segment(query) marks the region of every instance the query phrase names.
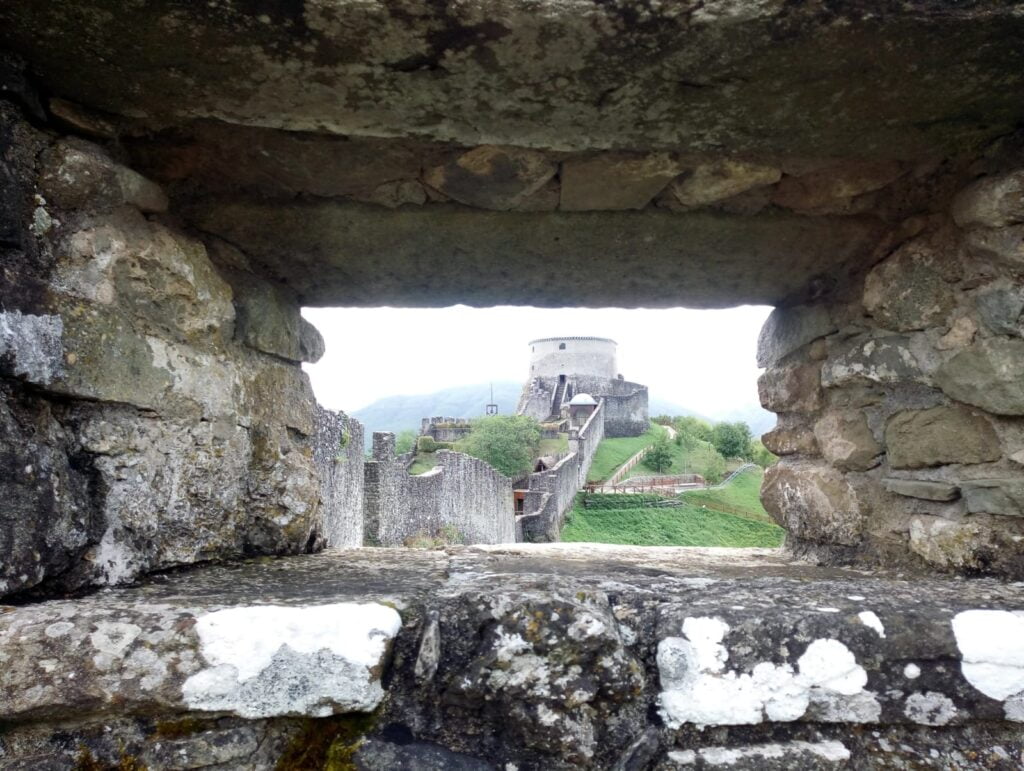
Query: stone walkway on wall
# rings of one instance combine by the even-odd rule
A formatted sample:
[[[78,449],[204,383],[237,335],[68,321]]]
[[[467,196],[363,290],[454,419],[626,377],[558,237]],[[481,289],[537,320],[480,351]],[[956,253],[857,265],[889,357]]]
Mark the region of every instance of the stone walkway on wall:
[[[663,769],[710,767],[726,756],[735,768],[1018,768],[1024,755],[1024,587],[988,579],[956,580],[817,568],[788,560],[775,550],[650,548],[586,544],[520,544],[439,550],[357,549],[196,569],[152,578],[138,587],[104,590],[89,597],[4,608],[0,620],[0,766],[6,769],[65,768],[85,758],[110,766],[131,759],[150,768],[269,768],[299,749],[311,769],[332,753],[362,768],[543,769]]]

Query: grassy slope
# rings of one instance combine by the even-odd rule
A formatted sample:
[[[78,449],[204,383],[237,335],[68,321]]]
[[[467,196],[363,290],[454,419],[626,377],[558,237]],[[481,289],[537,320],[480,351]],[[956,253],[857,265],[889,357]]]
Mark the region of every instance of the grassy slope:
[[[679,508],[607,510],[574,509],[562,533],[562,540],[569,542],[592,542],[635,545],[670,546],[778,547],[782,544],[783,530],[777,526],[694,506],[684,506]]]
[[[743,472],[728,485],[720,489],[698,490],[689,491],[682,494],[683,499],[697,506],[706,505],[711,509],[717,504],[735,510],[733,514],[761,522],[774,522],[761,505],[759,495],[764,472],[758,468]]]
[[[653,443],[658,435],[665,429],[652,423],[650,430],[638,437],[615,438],[602,440],[598,446],[594,459],[588,474],[588,481],[594,482],[606,480],[620,466],[639,451]]]
[[[673,454],[672,464],[669,468],[660,472],[653,469],[642,462],[627,473],[626,479],[638,476],[667,475],[673,475],[687,473],[697,473],[696,469],[702,468],[703,458],[706,454],[715,452],[714,448],[710,443],[702,442],[693,450],[689,452],[683,447],[672,442],[671,447]]]
[[[434,468],[437,464],[436,454],[432,453],[418,453],[412,465],[409,467],[409,474],[414,475],[422,474]]]

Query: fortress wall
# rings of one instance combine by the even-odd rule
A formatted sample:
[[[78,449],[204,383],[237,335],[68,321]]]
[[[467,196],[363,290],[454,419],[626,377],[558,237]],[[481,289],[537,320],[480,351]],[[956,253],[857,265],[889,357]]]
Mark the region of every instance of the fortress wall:
[[[606,437],[620,437],[639,436],[649,429],[648,389],[641,386],[628,395],[604,395],[605,413],[604,427]]]
[[[511,480],[480,459],[455,451],[441,450],[436,453],[443,473],[443,481],[439,502],[439,520],[442,526],[453,526],[466,544],[515,542],[515,519]]]
[[[438,466],[422,475],[409,475],[410,454],[393,457],[394,435],[386,432],[374,432],[374,458],[365,463],[365,517],[367,533],[366,545],[401,546],[412,538],[455,537],[466,543],[502,543],[515,541],[515,518],[510,480],[479,459],[460,453],[444,450],[437,451]]]
[[[359,422],[343,413],[329,411],[318,406],[316,417],[316,445],[314,449],[314,461],[320,478],[322,506],[322,530],[328,546],[335,547],[361,546],[363,542],[364,502],[364,485],[363,427]]]
[[[570,436],[570,453],[549,470],[532,474],[528,478],[528,492],[524,499],[524,515],[520,517],[524,540],[533,542],[558,541],[567,513],[573,506],[577,492],[583,488],[597,447],[604,436],[604,403],[602,402],[575,436]]]

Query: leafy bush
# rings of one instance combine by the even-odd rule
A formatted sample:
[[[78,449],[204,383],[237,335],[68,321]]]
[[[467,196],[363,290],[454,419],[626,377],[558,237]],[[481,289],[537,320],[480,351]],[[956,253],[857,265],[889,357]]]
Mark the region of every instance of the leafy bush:
[[[400,455],[412,451],[417,441],[417,436],[415,432],[411,430],[403,430],[396,437],[395,450],[396,454]]]
[[[430,453],[435,452],[437,448],[437,444],[433,438],[429,436],[419,436],[416,442],[417,451],[423,453]]]
[[[460,444],[464,452],[485,461],[506,476],[515,477],[531,469],[541,438],[540,424],[530,417],[521,415],[496,415],[479,419],[473,422],[472,431]]]
[[[435,441],[435,450],[450,450],[454,449],[455,445],[453,442],[441,441]]]

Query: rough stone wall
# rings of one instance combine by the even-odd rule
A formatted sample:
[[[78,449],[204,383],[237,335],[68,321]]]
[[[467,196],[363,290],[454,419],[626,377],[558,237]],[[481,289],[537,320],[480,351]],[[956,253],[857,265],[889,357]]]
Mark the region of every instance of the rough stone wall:
[[[649,429],[648,390],[644,385],[617,378],[608,378],[590,375],[569,374],[564,402],[568,402],[574,394],[587,393],[597,399],[606,401],[605,412],[606,433],[613,437],[637,436]],[[517,412],[544,421],[551,415],[553,401],[558,385],[557,377],[533,377],[524,387]]]
[[[336,547],[362,546],[363,542],[364,503],[363,498],[364,461],[363,448],[363,425],[343,413],[329,411],[318,406],[316,414],[316,444],[314,450],[314,460],[321,484],[322,514],[322,530],[327,546]]]
[[[628,395],[606,395],[602,397],[604,402],[604,434],[609,437],[627,437],[638,436],[648,430],[650,426],[648,403],[648,388],[640,387]]]
[[[758,363],[768,368],[759,382],[763,405],[779,414],[778,426],[763,438],[767,447],[783,459],[767,473],[761,496],[766,507],[789,533],[789,547],[829,559],[860,560],[1024,577],[1024,220],[1024,174],[1019,153],[985,157],[972,168],[974,181],[959,179],[955,196],[939,200],[934,213],[903,222],[877,264],[835,302],[776,309],[762,330]]]
[[[461,453],[440,449],[436,454],[438,466],[422,475],[409,475],[410,456],[394,456],[394,434],[376,431],[373,438],[373,458],[365,463],[365,521],[367,545],[401,546],[411,539],[441,537],[467,543],[506,543],[515,541],[515,520],[511,481],[483,461]]]
[[[0,283],[0,466],[0,492],[7,503],[0,515],[0,594],[66,589],[128,581],[147,571],[223,557],[308,550],[324,543],[325,495],[314,459],[319,439],[314,398],[299,363],[322,354],[320,335],[300,318],[298,303],[286,291],[246,271],[245,257],[220,242],[205,244],[180,229],[166,212],[167,200],[158,186],[114,160],[118,150],[31,126],[9,102],[0,102],[3,279]]]

